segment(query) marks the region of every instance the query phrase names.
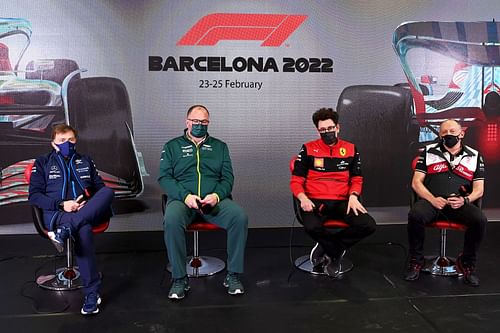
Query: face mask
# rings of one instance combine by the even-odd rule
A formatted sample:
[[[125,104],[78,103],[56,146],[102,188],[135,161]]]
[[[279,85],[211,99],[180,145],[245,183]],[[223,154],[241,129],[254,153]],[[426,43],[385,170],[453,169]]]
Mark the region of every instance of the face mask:
[[[75,144],[70,142],[71,141],[67,141],[61,144],[57,144],[55,145],[59,148],[60,152],[65,158],[72,157],[76,150],[75,149]]]
[[[335,144],[337,141],[337,134],[334,130],[333,132],[320,133],[321,137],[321,138],[325,144],[330,145]]]
[[[455,146],[459,141],[460,139],[456,136],[450,135],[446,135],[441,138],[442,142],[447,148],[451,148]]]
[[[198,124],[194,124],[192,125],[191,134],[192,136],[197,138],[201,138],[205,136],[206,136],[208,127],[208,125]]]

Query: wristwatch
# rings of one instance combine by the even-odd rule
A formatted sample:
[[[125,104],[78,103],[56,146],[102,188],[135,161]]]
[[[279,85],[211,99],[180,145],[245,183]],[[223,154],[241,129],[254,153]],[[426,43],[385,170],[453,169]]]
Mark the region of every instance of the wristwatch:
[[[462,197],[464,198],[464,204],[469,204],[470,203],[470,199],[466,196]]]
[[[64,209],[64,201],[61,201],[58,205],[58,209],[63,211]]]

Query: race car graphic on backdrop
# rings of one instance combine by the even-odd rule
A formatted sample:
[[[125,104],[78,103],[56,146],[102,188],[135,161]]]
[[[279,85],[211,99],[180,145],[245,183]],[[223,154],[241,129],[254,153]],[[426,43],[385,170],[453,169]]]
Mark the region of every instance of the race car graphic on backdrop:
[[[432,142],[437,138],[440,123],[447,119],[455,119],[461,123],[466,132],[465,143],[477,149],[483,154],[487,168],[484,205],[491,206],[497,205],[499,194],[495,190],[500,184],[500,35],[500,23],[493,22],[412,22],[401,24],[393,33],[393,45],[409,83],[392,86],[353,86],[345,88],[338,101],[338,109],[344,125],[344,134],[358,144],[364,158],[364,169],[368,174],[367,179],[392,179],[384,183],[384,196],[367,186],[366,197],[369,205],[374,203],[380,205],[407,204],[407,194],[401,184],[407,184],[411,176],[409,162],[425,144]]]
[[[67,59],[45,59],[29,61],[24,69],[20,69],[21,60],[31,41],[32,29],[30,22],[21,18],[2,18],[0,22],[0,168],[1,172],[0,195],[0,206],[27,201],[28,191],[28,183],[24,174],[27,167],[33,163],[34,159],[50,150],[50,136],[53,125],[63,123],[73,125],[79,132],[77,149],[92,156],[105,183],[115,191],[116,198],[127,198],[139,196],[143,190],[143,182],[138,157],[133,138],[133,130],[131,110],[127,91],[124,83],[115,78],[101,77],[82,78],[81,74],[85,72],[75,61]]]

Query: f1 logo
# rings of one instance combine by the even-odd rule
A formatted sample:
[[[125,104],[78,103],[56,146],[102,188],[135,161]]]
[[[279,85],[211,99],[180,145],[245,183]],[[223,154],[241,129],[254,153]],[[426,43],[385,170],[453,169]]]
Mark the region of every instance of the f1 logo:
[[[307,19],[307,15],[266,14],[246,14],[224,13],[215,13],[204,16],[196,23],[191,28],[177,43],[178,46],[208,46],[215,45],[222,40],[263,40],[262,46],[278,47]]]

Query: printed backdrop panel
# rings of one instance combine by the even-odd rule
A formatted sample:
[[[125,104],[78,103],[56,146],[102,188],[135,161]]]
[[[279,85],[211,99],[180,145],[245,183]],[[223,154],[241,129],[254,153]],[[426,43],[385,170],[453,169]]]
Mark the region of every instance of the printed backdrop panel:
[[[21,1],[0,4],[3,17],[20,19],[8,26],[24,32],[0,39],[0,69],[2,73],[0,104],[0,164],[2,175],[0,210],[14,212],[2,224],[16,223],[18,211],[8,208],[26,202],[27,184],[22,176],[26,162],[49,150],[49,128],[54,123],[68,121],[84,129],[79,148],[96,157],[97,165],[123,200],[141,200],[149,211],[159,211],[161,190],[157,183],[160,152],[164,142],[183,133],[186,111],[191,104],[205,104],[211,112],[210,134],[225,141],[229,146],[236,178],[233,196],[248,212],[251,226],[289,226],[294,218],[289,187],[289,162],[304,142],[318,138],[310,116],[321,107],[336,107],[340,114],[341,136],[357,144],[362,156],[365,178],[364,200],[367,207],[395,207],[408,205],[409,163],[419,145],[429,139],[423,127],[415,127],[412,96],[403,84],[408,80],[393,45],[393,33],[400,24],[410,21],[491,21],[491,8],[498,6],[495,0],[421,1],[286,1],[282,0],[256,1],[129,1]],[[412,49],[407,57],[418,79],[438,80],[429,84],[436,94],[446,94],[448,82],[454,74],[454,66],[445,56],[429,54],[424,50]],[[6,94],[9,80],[16,87],[22,86],[30,93],[23,98]],[[134,149],[142,153],[149,176],[140,177]],[[74,79],[65,92],[63,78],[77,68],[88,70]],[[486,206],[498,207],[498,194],[487,187]],[[498,183],[500,178],[486,159],[487,182]],[[65,113],[64,93],[69,93],[70,109]],[[488,154],[498,157],[497,150],[489,148]],[[30,44],[18,62],[27,39]],[[142,223],[141,211],[132,214]],[[429,64],[440,65],[431,74]],[[470,67],[471,78],[479,68]],[[494,70],[488,73],[495,82]],[[46,76],[49,67],[54,75]]]

